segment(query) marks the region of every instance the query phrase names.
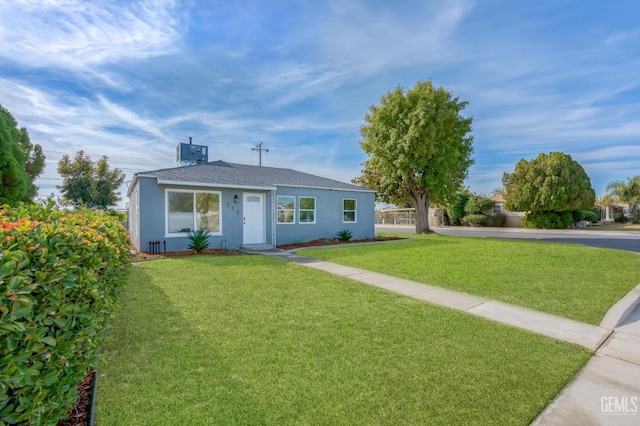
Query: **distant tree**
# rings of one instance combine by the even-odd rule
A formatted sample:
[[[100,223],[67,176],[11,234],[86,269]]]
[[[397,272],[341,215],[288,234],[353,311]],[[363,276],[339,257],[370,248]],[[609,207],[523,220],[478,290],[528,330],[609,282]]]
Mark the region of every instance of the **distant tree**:
[[[606,194],[596,201],[598,202],[597,203],[601,208],[605,208],[613,205],[617,203],[616,202],[611,194]]]
[[[490,195],[493,196],[503,196],[505,195],[505,191],[504,187],[500,186],[502,187],[497,187],[492,190]]]
[[[450,225],[460,225],[462,217],[464,216],[465,211],[465,207],[468,201],[472,194],[467,188],[464,188],[458,192],[450,197],[447,205],[446,210]]]
[[[32,144],[26,128],[17,128],[17,123],[9,111],[0,105],[0,183],[0,204],[7,204],[12,205],[20,201],[32,202],[37,194],[37,187],[34,182],[44,169],[45,159],[41,146]]]
[[[469,198],[464,207],[464,212],[468,214],[482,214],[483,211],[491,209],[495,205],[494,201],[486,197],[479,195],[473,195],[469,197]]]
[[[378,201],[390,203],[400,206],[410,203],[416,210],[416,233],[429,232],[428,211],[430,202],[443,204],[460,189],[470,167],[473,163],[473,138],[471,134],[472,118],[463,117],[461,113],[468,103],[460,100],[442,87],[434,87],[430,81],[420,81],[410,91],[399,87],[383,96],[379,106],[370,106],[370,113],[365,116],[365,124],[360,130],[363,140],[360,147],[370,156],[363,164],[362,175],[352,181],[376,190]]]
[[[81,206],[94,207],[105,210],[116,205],[120,199],[120,194],[117,190],[126,178],[121,170],[116,168],[111,170],[108,164],[108,157],[104,156],[94,164],[90,157],[81,150],[77,152],[72,161],[67,154],[59,161],[57,171],[63,179],[63,183],[59,188],[63,199],[69,204],[76,207]]]
[[[541,154],[531,161],[521,160],[517,163],[513,172],[509,174],[505,173],[502,180],[506,193],[505,208],[510,211],[531,212],[560,212],[580,210],[587,210],[593,208],[595,200],[595,192],[592,187],[590,179],[580,164],[574,160],[569,155],[559,152],[553,152],[549,154]]]
[[[640,175],[629,179],[626,181],[614,181],[609,183],[606,188],[607,194],[603,198],[608,197],[609,205],[616,203],[625,205],[628,220],[631,222],[635,219],[635,211],[640,202]]]

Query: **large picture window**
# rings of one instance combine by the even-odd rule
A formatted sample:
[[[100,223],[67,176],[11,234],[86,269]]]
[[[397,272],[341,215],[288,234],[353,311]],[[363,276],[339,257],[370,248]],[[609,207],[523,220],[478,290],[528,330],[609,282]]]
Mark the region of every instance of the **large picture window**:
[[[277,196],[277,222],[282,224],[287,223],[295,223],[295,196]]]
[[[299,223],[315,223],[316,199],[315,197],[299,197]]]
[[[171,234],[192,232],[196,230],[201,230],[213,233],[220,233],[220,192],[167,191],[167,233]]]
[[[347,223],[352,222],[356,222],[357,214],[357,204],[356,199],[343,199],[343,222]]]

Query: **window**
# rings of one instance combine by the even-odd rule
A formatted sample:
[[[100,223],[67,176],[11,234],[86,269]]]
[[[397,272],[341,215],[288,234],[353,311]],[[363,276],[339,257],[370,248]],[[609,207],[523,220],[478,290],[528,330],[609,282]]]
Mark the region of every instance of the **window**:
[[[500,214],[502,213],[502,204],[494,204],[492,211],[493,215]]]
[[[167,233],[169,234],[193,232],[195,230],[201,230],[214,233],[220,233],[220,192],[167,191]]]
[[[295,196],[277,196],[277,223],[294,223],[295,213]]]
[[[315,223],[315,211],[316,201],[315,197],[299,197],[299,223]]]
[[[343,222],[356,222],[356,218],[357,206],[355,199],[343,199]]]

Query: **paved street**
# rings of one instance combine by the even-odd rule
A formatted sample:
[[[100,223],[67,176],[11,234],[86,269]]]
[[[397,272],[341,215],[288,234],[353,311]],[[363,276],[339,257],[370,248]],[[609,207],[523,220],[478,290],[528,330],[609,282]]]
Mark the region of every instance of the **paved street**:
[[[581,229],[553,230],[540,230],[513,228],[454,227],[433,227],[433,231],[439,234],[456,236],[536,240],[565,243],[578,244],[593,247],[616,249],[640,253],[640,232],[610,232],[597,230]],[[386,232],[415,233],[415,227],[411,225],[376,225],[376,232]]]

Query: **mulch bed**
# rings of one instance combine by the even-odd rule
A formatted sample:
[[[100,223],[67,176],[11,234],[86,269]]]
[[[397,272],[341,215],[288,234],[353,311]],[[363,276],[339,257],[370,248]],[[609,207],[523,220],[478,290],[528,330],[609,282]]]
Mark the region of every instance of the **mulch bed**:
[[[197,254],[192,250],[183,251],[179,252],[169,252],[157,254],[153,254],[142,252],[132,249],[133,256],[132,259],[133,262],[158,259],[192,256]],[[200,254],[215,255],[241,255],[246,253],[236,250],[207,249],[200,251]]]
[[[75,407],[68,412],[69,416],[66,420],[60,420],[57,424],[57,426],[88,426],[90,422],[90,415],[92,394],[94,377],[93,370],[89,370],[82,381],[78,385],[79,398]]]
[[[375,237],[371,239],[365,239],[345,241],[341,241],[334,239],[320,239],[307,242],[281,245],[276,247],[280,249],[288,250],[300,248],[347,244],[373,242],[403,239],[398,237]],[[152,254],[144,252],[140,252],[132,248],[133,255],[132,260],[134,262],[159,259],[180,257],[197,255],[193,250],[177,252],[171,252],[156,254]],[[198,254],[215,255],[244,255],[248,253],[238,250],[205,249]]]
[[[345,241],[341,241],[333,239],[323,239],[315,240],[303,243],[288,244],[282,245],[277,246],[277,248],[288,250],[300,248],[311,247],[325,246],[332,245],[340,245],[358,243],[376,242],[394,240],[403,239],[398,237],[375,237],[371,239],[366,239]]]

